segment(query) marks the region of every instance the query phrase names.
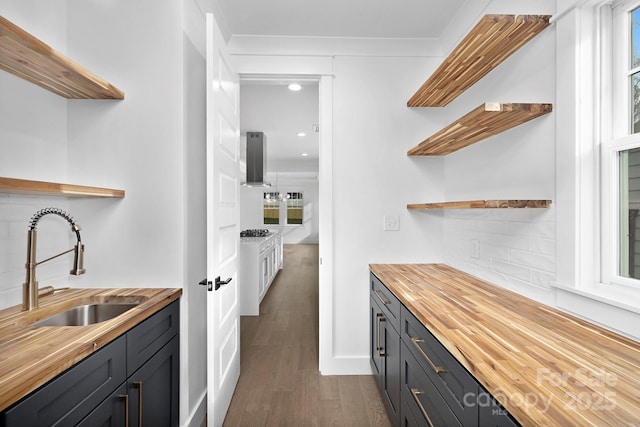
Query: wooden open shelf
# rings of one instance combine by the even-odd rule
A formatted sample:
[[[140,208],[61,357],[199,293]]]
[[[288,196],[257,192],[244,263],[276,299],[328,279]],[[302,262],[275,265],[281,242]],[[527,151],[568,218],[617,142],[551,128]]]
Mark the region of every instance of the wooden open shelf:
[[[476,200],[472,201],[441,202],[435,203],[413,204],[407,204],[407,209],[412,210],[425,210],[448,209],[475,209],[504,208],[548,208],[552,202],[551,200]]]
[[[0,15],[0,68],[66,98],[73,99],[124,99],[124,92],[79,65],[3,17]]]
[[[406,103],[408,107],[442,107],[446,105],[486,75],[519,48],[545,29],[549,24],[550,15],[485,15],[479,22],[465,37],[450,54],[433,74]]]
[[[484,103],[472,111],[425,140],[407,152],[408,156],[423,156],[432,155],[437,156],[446,155],[472,144],[543,115],[552,111],[552,104],[526,103]]]
[[[5,193],[35,195],[73,197],[90,197],[113,198],[124,198],[125,194],[125,190],[67,184],[39,181],[0,177],[0,193]]]

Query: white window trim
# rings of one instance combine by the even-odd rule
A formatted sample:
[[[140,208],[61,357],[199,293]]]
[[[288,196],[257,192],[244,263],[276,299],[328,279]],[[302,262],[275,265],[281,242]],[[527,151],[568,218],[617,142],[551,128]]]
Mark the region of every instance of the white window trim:
[[[608,37],[612,37],[610,61],[612,65],[609,69],[602,67],[608,73],[613,71],[612,75],[603,76],[602,81],[612,81],[611,91],[602,90],[603,95],[601,98],[612,113],[611,117],[602,115],[603,121],[600,146],[602,186],[601,223],[602,242],[601,249],[601,282],[612,287],[627,286],[640,289],[640,280],[621,276],[619,272],[619,263],[622,256],[619,239],[621,223],[619,215],[620,197],[620,181],[619,152],[640,147],[640,134],[630,134],[629,118],[631,113],[628,80],[612,77],[628,71],[628,53],[631,48],[628,37],[621,37],[621,31],[614,31],[601,25]],[[607,18],[613,28],[630,28],[629,12],[640,5],[640,0],[614,1],[611,10],[612,16]]]
[[[634,279],[631,286],[627,280],[613,281],[610,268],[612,253],[617,255],[618,247],[615,252],[610,251],[611,231],[617,232],[617,224],[612,228],[611,198],[618,195],[610,187],[611,180],[601,180],[602,176],[615,172],[616,162],[612,160],[615,149],[611,143],[599,144],[603,140],[612,140],[613,114],[602,114],[611,110],[612,100],[610,94],[614,88],[607,86],[607,82],[613,82],[609,70],[599,64],[612,61],[614,53],[599,49],[612,35],[602,31],[601,12],[603,6],[609,7],[610,1],[588,0],[578,2],[567,11],[559,14],[557,21],[558,52],[557,107],[557,157],[557,272],[557,288],[584,296],[640,314],[640,287]],[[572,51],[573,57],[567,57],[567,53]]]

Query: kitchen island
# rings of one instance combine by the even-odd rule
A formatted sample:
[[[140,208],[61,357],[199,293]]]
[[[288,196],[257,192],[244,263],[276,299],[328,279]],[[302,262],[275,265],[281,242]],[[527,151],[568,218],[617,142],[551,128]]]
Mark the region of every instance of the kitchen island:
[[[259,315],[259,305],[277,274],[283,267],[283,239],[280,231],[263,229],[265,230],[247,230],[242,232],[250,236],[241,236],[240,243],[238,276],[239,280],[239,299],[240,315],[244,316],[251,315],[255,316]]]
[[[491,394],[516,422],[522,425],[595,426],[611,425],[640,426],[640,343],[561,311],[547,306],[443,264],[371,264],[373,293],[377,280],[401,303],[403,322],[397,321],[403,340],[412,323],[404,318],[414,317],[478,383],[479,396],[483,388]],[[448,367],[432,365],[425,370],[432,378],[447,375]],[[483,402],[465,394],[462,400],[466,406],[480,406]],[[372,341],[380,337],[380,325],[376,331],[372,323]],[[391,304],[393,299],[380,294],[383,305]],[[460,425],[478,425],[477,416],[474,423],[460,421]],[[405,344],[414,350],[421,341]],[[385,349],[385,353],[394,355],[395,349]],[[462,414],[468,408],[452,408]],[[421,406],[422,414],[428,412]],[[418,393],[414,387],[410,392]]]

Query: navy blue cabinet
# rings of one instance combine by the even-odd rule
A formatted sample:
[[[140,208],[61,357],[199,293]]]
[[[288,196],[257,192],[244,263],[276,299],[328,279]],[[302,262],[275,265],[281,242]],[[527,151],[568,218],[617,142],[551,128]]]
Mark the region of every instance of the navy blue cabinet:
[[[373,274],[371,280],[370,315],[370,346],[371,364],[379,390],[382,396],[390,418],[395,426],[399,425],[400,407],[400,336],[397,329],[400,321],[400,302],[381,283]]]
[[[440,342],[402,303],[376,276],[370,273],[370,347],[371,365],[390,417],[395,425],[404,427],[415,426],[434,427],[447,426],[514,427],[520,425],[495,400]]]
[[[178,425],[179,397],[179,301],[176,301],[72,367],[1,413],[0,427],[79,426],[138,426],[169,427]]]

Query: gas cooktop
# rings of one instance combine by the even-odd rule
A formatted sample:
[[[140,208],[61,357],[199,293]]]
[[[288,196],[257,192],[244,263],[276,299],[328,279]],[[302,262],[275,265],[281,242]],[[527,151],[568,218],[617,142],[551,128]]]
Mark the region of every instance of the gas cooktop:
[[[271,233],[268,229],[248,229],[240,232],[240,237],[265,237]]]

